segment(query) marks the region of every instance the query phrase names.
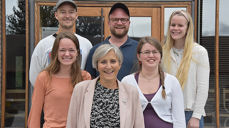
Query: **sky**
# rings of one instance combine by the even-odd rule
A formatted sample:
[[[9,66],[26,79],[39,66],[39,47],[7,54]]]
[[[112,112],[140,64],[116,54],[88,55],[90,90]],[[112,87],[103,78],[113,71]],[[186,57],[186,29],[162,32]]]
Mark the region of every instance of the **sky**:
[[[203,33],[201,33],[205,36],[210,36],[215,35],[215,0],[204,0],[203,7],[203,11],[206,13],[203,13],[203,18],[202,22],[203,26]],[[223,36],[229,36],[229,17],[227,13],[229,12],[229,0],[220,0],[219,11],[219,27],[220,35]]]
[[[18,2],[17,1],[19,0],[7,0],[5,1],[6,5],[6,15],[14,14],[13,13],[13,7],[14,5],[17,9]]]
[[[19,8],[18,7],[18,0],[7,0],[5,1],[6,7],[6,17],[9,15],[13,14],[13,7]],[[7,17],[6,20],[6,29],[8,29],[8,27],[7,27],[9,24]],[[8,31],[5,32],[8,34]]]

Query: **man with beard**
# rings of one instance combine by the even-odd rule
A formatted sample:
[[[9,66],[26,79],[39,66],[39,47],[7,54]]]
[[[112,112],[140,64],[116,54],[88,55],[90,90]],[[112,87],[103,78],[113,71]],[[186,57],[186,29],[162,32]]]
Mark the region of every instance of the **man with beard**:
[[[136,56],[137,41],[134,40],[128,37],[127,33],[128,33],[130,22],[130,16],[129,11],[126,5],[122,3],[115,3],[111,8],[108,16],[109,18],[109,26],[111,34],[111,35],[102,42],[96,45],[91,49],[87,59],[86,66],[85,70],[90,73],[93,78],[97,77],[99,74],[92,66],[92,58],[93,54],[97,47],[103,44],[109,43],[118,46],[119,48],[122,52],[124,59],[123,57],[123,62],[120,69],[117,77],[120,80],[125,76],[135,71],[132,70],[135,64],[137,59]],[[113,67],[109,66],[107,66],[107,71],[103,71],[108,74],[112,74],[113,72]],[[109,63],[112,63],[112,59],[111,62]]]
[[[56,5],[55,8],[55,17],[58,21],[59,25],[58,30],[55,34],[47,36],[47,37],[39,41],[33,52],[31,59],[29,75],[31,84],[34,85],[36,79],[38,74],[49,65],[51,52],[54,42],[55,39],[58,33],[63,32],[74,32],[74,24],[75,24],[78,17],[76,4],[71,0],[59,0]],[[91,42],[87,39],[77,34],[74,35],[79,39],[81,57],[81,69],[84,69],[85,67],[86,60],[89,52],[92,47],[92,46]]]

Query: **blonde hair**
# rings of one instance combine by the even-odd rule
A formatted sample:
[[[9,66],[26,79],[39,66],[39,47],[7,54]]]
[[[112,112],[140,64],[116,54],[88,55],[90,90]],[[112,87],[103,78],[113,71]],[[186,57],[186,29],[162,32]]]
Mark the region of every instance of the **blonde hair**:
[[[142,49],[143,45],[148,43],[149,44],[155,47],[159,52],[162,58],[162,47],[159,41],[155,39],[152,37],[144,37],[142,38],[141,38],[138,44],[137,49],[137,54],[140,54]],[[165,100],[166,96],[166,93],[164,84],[164,80],[165,78],[164,73],[160,65],[159,64],[158,73],[159,71],[160,80],[162,87],[163,91],[162,89],[162,96]],[[139,64],[139,73],[142,69],[142,64],[141,62],[137,63]]]
[[[180,10],[172,13],[169,20],[169,24],[168,28],[167,35],[165,43],[163,47],[163,53],[164,51],[163,58],[163,66],[166,72],[171,73],[171,58],[170,51],[173,46],[174,46],[174,42],[175,42],[171,36],[170,30],[169,32],[172,17],[176,15],[181,16],[183,16],[187,21],[187,28],[185,40],[184,47],[184,51],[182,59],[178,69],[176,73],[176,76],[180,83],[182,88],[184,88],[184,86],[186,83],[190,66],[190,63],[192,59],[192,49],[194,44],[193,33],[193,23],[192,18],[188,12],[181,10]]]

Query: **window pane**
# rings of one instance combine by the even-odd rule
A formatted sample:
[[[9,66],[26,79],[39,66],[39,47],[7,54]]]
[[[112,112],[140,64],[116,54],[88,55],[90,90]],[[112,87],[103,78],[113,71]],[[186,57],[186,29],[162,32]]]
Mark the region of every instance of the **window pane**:
[[[215,0],[202,0],[203,3],[202,8],[203,8],[202,11],[203,11],[202,16],[202,36],[214,36],[215,34]]]
[[[202,0],[201,3],[201,5],[202,9],[199,9],[203,12],[200,12],[201,16],[201,23],[200,28],[201,31],[200,42],[198,42],[208,50],[208,54],[210,63],[210,71],[209,88],[209,92],[207,102],[205,108],[206,113],[205,122],[205,126],[208,127],[212,126],[216,126],[216,118],[215,114],[216,110],[215,105],[216,107],[216,101],[215,96],[216,98],[215,91],[215,4],[214,0]]]
[[[97,16],[79,16],[76,23],[76,33],[86,38],[91,41],[92,45],[94,45],[102,41],[103,41],[104,36],[103,31],[104,22],[103,21],[103,17]]]
[[[229,4],[229,0],[220,0],[220,4],[219,13],[220,11],[219,16],[219,26],[220,36],[229,36],[229,18],[228,14],[229,10],[228,6]]]
[[[146,36],[151,36],[151,21],[152,23],[151,17],[130,17],[130,27],[128,32],[128,36],[129,36],[138,40],[138,38],[140,38]]]
[[[224,128],[229,127],[229,43],[228,45],[229,39],[229,16],[228,18],[229,7],[228,9],[229,1],[227,0],[220,0],[219,11],[219,36],[220,34],[219,41],[219,79],[220,97],[220,120],[221,126],[226,127]]]
[[[43,5],[45,6],[40,6],[40,23],[41,27],[40,25],[41,29],[41,39],[45,38],[45,37],[50,35],[53,34],[58,31],[58,22],[55,17],[54,14],[54,7],[52,6],[47,6]]]
[[[203,36],[205,37],[200,37],[200,44],[207,49],[210,63],[210,71],[209,86],[209,90],[207,102],[205,108],[206,116],[204,118],[205,127],[207,128],[211,126],[216,126],[216,119],[215,115],[216,109],[215,110],[216,102],[215,96],[216,98],[215,91],[215,37],[213,36]]]
[[[8,127],[24,127],[25,117],[25,50],[25,15],[25,1],[23,0],[9,0],[11,1],[6,1],[6,9],[7,7],[6,14],[6,93],[5,114],[5,126]]]

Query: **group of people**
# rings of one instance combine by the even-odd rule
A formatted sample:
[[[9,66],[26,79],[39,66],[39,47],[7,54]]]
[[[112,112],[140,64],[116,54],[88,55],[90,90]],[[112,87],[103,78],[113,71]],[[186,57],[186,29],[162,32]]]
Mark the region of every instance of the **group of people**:
[[[32,98],[32,104],[28,120],[28,127],[31,128],[65,128],[98,128],[167,128],[204,128],[204,123],[203,116],[205,116],[204,108],[207,100],[209,83],[209,62],[207,50],[193,40],[193,24],[191,16],[185,11],[182,10],[173,12],[170,17],[167,35],[163,47],[160,42],[152,37],[142,37],[139,42],[132,39],[127,35],[130,23],[130,14],[127,6],[122,3],[115,3],[111,8],[108,16],[109,20],[108,22],[111,35],[102,42],[92,47],[89,40],[74,33],[74,25],[77,18],[77,5],[71,0],[59,0],[55,7],[55,16],[59,23],[59,28],[56,33],[41,40],[35,48],[31,59],[30,68],[30,81],[34,88]],[[42,110],[44,113],[44,124],[41,123]]]

